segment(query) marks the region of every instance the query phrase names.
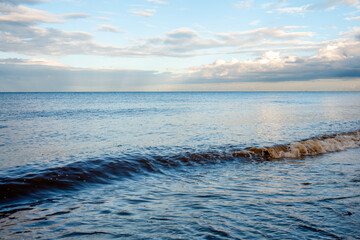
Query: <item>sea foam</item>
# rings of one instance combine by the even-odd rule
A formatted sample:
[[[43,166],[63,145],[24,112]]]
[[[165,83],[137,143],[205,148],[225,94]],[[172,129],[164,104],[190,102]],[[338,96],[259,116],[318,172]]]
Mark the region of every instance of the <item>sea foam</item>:
[[[282,145],[277,145],[270,147],[256,148],[258,147],[249,147],[244,150],[233,153],[233,156],[250,157],[260,157],[266,159],[296,158],[312,155],[316,155],[324,153],[334,152],[359,147],[360,145],[360,130],[356,130],[358,131],[337,134],[329,135],[324,135],[320,137],[302,140]]]

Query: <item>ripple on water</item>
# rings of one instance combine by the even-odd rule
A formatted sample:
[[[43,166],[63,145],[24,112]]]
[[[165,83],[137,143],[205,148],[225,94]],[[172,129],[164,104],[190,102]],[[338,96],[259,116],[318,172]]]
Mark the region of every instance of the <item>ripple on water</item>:
[[[359,234],[360,199],[358,182],[353,180],[359,177],[358,157],[360,149],[354,149],[346,151],[306,158],[298,161],[288,160],[269,162],[255,162],[233,161],[207,165],[195,165],[184,168],[180,171],[169,170],[168,174],[154,172],[145,176],[124,179],[104,185],[90,187],[77,191],[72,191],[62,196],[35,204],[11,205],[1,210],[0,224],[2,233],[7,239],[30,238],[46,239],[51,236],[55,239],[226,239],[249,239],[258,238],[277,239],[281,238],[304,239],[329,239],[356,238]],[[25,227],[20,232],[19,225]]]

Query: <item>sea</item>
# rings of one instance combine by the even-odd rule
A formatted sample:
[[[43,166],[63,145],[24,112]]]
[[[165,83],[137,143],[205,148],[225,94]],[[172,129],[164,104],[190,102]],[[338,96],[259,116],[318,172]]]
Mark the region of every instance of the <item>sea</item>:
[[[360,239],[360,92],[104,92],[79,93],[0,93],[0,239],[231,239]]]

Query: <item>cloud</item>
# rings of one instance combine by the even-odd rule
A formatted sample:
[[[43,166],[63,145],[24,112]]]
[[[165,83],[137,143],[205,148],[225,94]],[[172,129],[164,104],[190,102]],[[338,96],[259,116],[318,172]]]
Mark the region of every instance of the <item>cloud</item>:
[[[235,6],[238,8],[250,8],[252,6],[253,0],[244,0],[246,1],[242,1],[236,4]]]
[[[296,46],[300,44],[308,44],[298,40],[300,39],[313,36],[311,32],[296,32],[297,27],[290,26],[271,28],[259,28],[254,30],[243,32],[220,33],[200,32],[187,28],[182,28],[176,29],[167,33],[163,36],[139,39],[132,42],[133,44],[129,46],[123,46],[105,45],[94,41],[94,36],[86,32],[76,31],[65,31],[53,28],[44,28],[36,26],[41,23],[60,23],[64,21],[47,12],[16,5],[2,4],[0,20],[0,51],[23,54],[32,56],[57,55],[72,55],[76,54],[85,55],[96,55],[130,57],[175,56],[182,57],[209,54],[217,54],[218,49],[223,48],[238,47],[235,51],[242,50],[249,50],[255,47],[276,46]],[[100,25],[98,30],[120,33],[121,31],[115,27],[110,25]],[[72,14],[67,17],[83,17],[83,14]]]
[[[65,31],[52,28],[46,28],[36,27],[40,23],[60,23],[64,21],[47,12],[22,6],[0,3],[0,13],[4,15],[0,15],[0,51],[18,53],[33,56],[38,55],[61,55],[84,54],[93,54],[97,55],[101,54],[105,55],[116,48],[118,51],[119,48],[106,46],[98,43],[93,42],[93,36],[89,33],[78,31]]]
[[[348,17],[345,19],[349,21],[354,20],[360,20],[360,16],[355,16],[357,17]]]
[[[308,8],[311,9],[333,9],[335,5],[343,5],[349,7],[354,7],[358,5],[359,3],[359,1],[357,0],[327,0],[319,3],[313,4]]]
[[[260,20],[255,20],[249,23],[250,25],[255,26],[259,24],[260,22]]]
[[[302,15],[307,12],[309,12],[309,9],[310,5],[303,5],[305,6],[295,7],[279,8],[275,9],[274,11],[278,13],[297,14],[298,14]]]
[[[233,85],[221,85],[221,84],[244,83],[250,83],[258,87],[262,86],[256,83],[267,84],[285,82],[302,82],[318,80],[321,91],[321,81],[347,81],[354,86],[360,78],[360,28],[355,27],[350,31],[341,34],[342,38],[324,42],[322,47],[317,50],[316,54],[309,56],[302,56],[287,54],[275,51],[266,51],[262,56],[255,59],[243,60],[233,58],[229,61],[218,59],[213,63],[190,68],[186,73],[161,73],[153,71],[114,69],[73,68],[54,61],[40,58],[28,59],[0,59],[0,91],[114,91],[139,90],[138,86],[143,86],[142,90],[155,89],[154,86],[174,86],[174,89],[205,89],[212,84],[219,84],[225,88]],[[167,33],[166,38],[182,41],[191,41],[200,37],[196,31],[184,28]],[[110,51],[106,46],[102,47],[94,45],[84,47],[89,51]],[[241,32],[236,34],[249,35],[264,31],[258,30],[247,32]],[[71,49],[74,51],[84,44],[80,44]],[[333,89],[340,85],[333,82]],[[291,38],[295,36],[283,36],[278,37]],[[83,40],[88,41],[86,34]],[[278,83],[273,86],[282,87]],[[294,89],[299,85],[293,84]],[[272,89],[271,85],[265,85]],[[116,48],[111,50],[117,52]],[[120,50],[126,52],[125,48]]]
[[[53,28],[47,29],[40,28],[23,24],[5,24],[0,21],[0,26],[2,30],[0,34],[0,51],[5,52],[10,52],[28,55],[32,56],[37,55],[65,55],[80,54],[90,50],[94,51],[96,48],[100,48],[96,44],[92,43],[93,36],[85,32],[76,31],[70,32],[54,29]],[[95,47],[95,49],[88,49],[92,47]]]
[[[355,7],[359,4],[359,0],[327,0],[322,2],[313,4],[309,4],[301,6],[293,7],[283,7],[277,8],[273,10],[268,11],[268,13],[272,13],[274,12],[279,13],[294,14],[298,14],[303,15],[308,12],[310,12],[314,10],[320,10],[324,9],[331,10],[335,9],[336,4],[337,5],[343,5],[349,7]],[[286,5],[286,1],[280,1],[276,3],[265,4],[264,3],[263,8],[267,8],[279,6],[284,6]]]
[[[94,17],[97,19],[105,21],[111,21],[111,19],[107,17]]]
[[[53,28],[45,28],[37,26],[41,23],[60,23],[65,21],[56,16],[47,12],[22,6],[0,3],[1,7],[0,24],[0,51],[23,54],[32,56],[57,55],[71,55],[75,54],[132,57],[171,56],[183,57],[208,54],[218,54],[221,49],[233,48],[233,52],[254,50],[254,48],[259,48],[280,46],[285,47],[312,44],[299,39],[311,37],[313,33],[307,32],[297,31],[298,27],[289,26],[266,28],[260,28],[249,31],[224,33],[200,32],[187,28],[180,28],[166,33],[162,36],[138,39],[132,41],[132,45],[126,46],[105,45],[94,41],[94,36],[86,32],[76,31],[66,31]],[[100,25],[97,30],[102,31],[108,31],[116,33],[122,32],[115,27],[110,25]],[[83,13],[70,13],[72,14],[61,15],[66,18],[77,18],[89,16]],[[155,10],[150,10],[146,11],[151,15]],[[225,53],[230,53],[227,49]]]
[[[0,0],[0,3],[5,3],[17,5],[18,4],[32,4],[44,2],[46,2],[49,0]]]
[[[348,6],[353,7],[359,4],[359,1],[357,0],[329,0],[327,1],[333,4],[342,4]]]
[[[221,59],[216,60],[214,63],[197,67],[191,68],[189,73],[184,77],[186,83],[212,83],[235,82],[270,82],[293,81],[307,81],[319,79],[360,79],[360,46],[360,42],[353,39],[360,36],[360,29],[355,29],[351,34],[346,35],[348,38],[330,41],[314,55],[309,57],[290,55],[281,56],[279,52],[268,51],[260,58],[253,60],[241,61],[235,58],[228,62]]]
[[[234,39],[238,38],[242,40],[246,39],[246,42],[263,41],[261,40],[272,39],[283,39],[281,40],[297,39],[309,37],[310,37],[314,36],[312,32],[293,32],[292,30],[303,28],[305,28],[301,26],[284,26],[280,27],[269,27],[259,28],[251,30],[240,32],[236,32],[221,34],[215,34],[218,36],[225,39]]]
[[[214,48],[219,47],[223,42],[214,38],[204,38],[200,36],[197,32],[189,28],[179,28],[165,34],[165,36],[149,38],[141,39],[138,45],[142,48],[146,48],[155,53],[167,55],[176,55],[180,56],[189,52],[210,48]]]
[[[286,4],[286,0],[280,0],[276,2],[262,4],[262,8],[267,8],[280,7],[284,6]]]
[[[14,64],[33,65],[37,65],[56,66],[60,66],[64,67],[67,66],[59,62],[52,60],[42,58],[26,59],[13,58],[9,58],[7,59],[0,59],[0,64]]]
[[[52,14],[45,11],[30,8],[23,6],[13,5],[5,3],[0,3],[0,16],[0,23],[6,23],[4,22],[11,23],[33,24],[38,23],[57,23],[62,22],[62,21]]]
[[[127,90],[141,86],[153,86],[159,84],[166,83],[172,76],[168,73],[159,73],[155,71],[127,70],[96,69],[84,68],[74,68],[55,63],[51,61],[40,59],[32,59],[28,60],[22,59],[1,59],[0,62],[0,91],[89,91],[122,91]]]
[[[90,15],[85,13],[67,13],[69,14],[65,14],[61,15],[62,18],[67,19],[77,19],[86,18],[90,17]]]
[[[148,2],[155,3],[161,5],[169,5],[169,3],[164,1],[158,0],[147,0]]]
[[[153,15],[156,11],[155,9],[148,9],[142,10],[138,10],[132,9],[134,10],[130,10],[130,14],[131,12],[132,14],[144,17],[152,17]]]
[[[111,25],[106,25],[102,24],[101,26],[100,24],[96,30],[99,31],[111,32],[116,33],[123,33],[125,32],[120,30],[116,27]]]
[[[264,47],[269,45],[273,46],[278,45],[292,45],[307,44],[298,40],[302,38],[310,37],[314,34],[310,32],[294,32],[292,31],[300,27],[288,26],[283,27],[260,28],[253,30],[240,32],[222,33],[218,33],[206,32],[211,36],[205,37],[196,31],[189,28],[180,28],[167,33],[164,36],[142,39],[141,38],[137,44],[140,48],[147,49],[155,54],[173,56],[187,56],[197,54],[208,54],[211,52],[199,52],[202,50],[215,50],[221,48],[230,48],[237,47],[243,49],[247,49],[257,47]]]

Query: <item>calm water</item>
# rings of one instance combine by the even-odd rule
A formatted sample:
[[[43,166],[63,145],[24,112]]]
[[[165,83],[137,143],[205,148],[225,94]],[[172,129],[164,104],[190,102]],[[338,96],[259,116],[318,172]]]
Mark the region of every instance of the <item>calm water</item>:
[[[0,93],[0,239],[244,239],[282,239],[286,238],[305,239],[360,239],[360,92],[339,93],[282,93],[265,93]],[[275,150],[284,154],[289,157],[274,157]]]

